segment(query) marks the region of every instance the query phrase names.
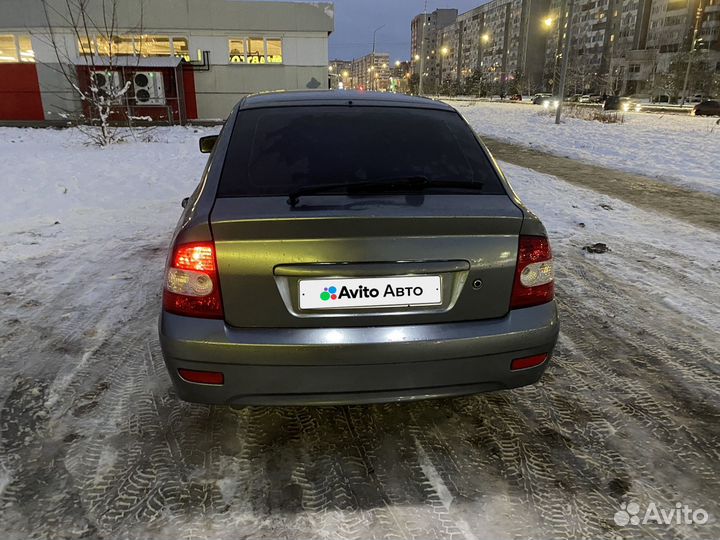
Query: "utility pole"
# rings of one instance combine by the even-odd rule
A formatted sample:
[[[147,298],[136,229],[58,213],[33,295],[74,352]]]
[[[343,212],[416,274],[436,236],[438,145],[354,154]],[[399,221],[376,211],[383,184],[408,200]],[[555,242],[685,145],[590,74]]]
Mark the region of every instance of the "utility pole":
[[[684,80],[682,94],[682,98],[681,107],[685,104],[687,97],[687,89],[688,85],[693,53],[694,52],[697,40],[697,36],[702,18],[703,7],[702,0],[699,0],[698,6],[696,11],[693,32]]]
[[[375,90],[375,58],[376,35],[379,30],[385,27],[384,24],[374,30],[373,35],[372,50],[371,63],[371,67],[373,71],[371,74],[371,90]]]
[[[560,121],[564,97],[564,93],[572,39],[572,24],[574,0],[568,0],[568,6],[567,27],[564,48],[558,96],[558,105],[556,113],[555,124],[559,125]],[[562,35],[562,27],[558,30],[561,37]]]

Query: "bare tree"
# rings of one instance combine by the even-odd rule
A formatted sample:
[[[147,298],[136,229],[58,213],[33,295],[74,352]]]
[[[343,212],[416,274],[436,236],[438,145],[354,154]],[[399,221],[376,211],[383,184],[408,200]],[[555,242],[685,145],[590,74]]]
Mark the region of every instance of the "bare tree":
[[[47,33],[38,37],[51,47],[57,63],[52,66],[73,90],[74,102],[62,115],[71,120],[94,143],[100,146],[106,146],[122,138],[132,124],[128,95],[130,81],[122,82],[119,58],[135,57],[137,64],[142,53],[142,40],[137,44],[126,36],[142,35],[143,3],[139,0],[138,21],[132,28],[125,28],[123,34],[118,23],[118,8],[121,0],[40,0],[46,21]],[[117,119],[111,123],[112,112],[124,110],[124,114],[119,114]],[[129,42],[132,50],[126,51]]]

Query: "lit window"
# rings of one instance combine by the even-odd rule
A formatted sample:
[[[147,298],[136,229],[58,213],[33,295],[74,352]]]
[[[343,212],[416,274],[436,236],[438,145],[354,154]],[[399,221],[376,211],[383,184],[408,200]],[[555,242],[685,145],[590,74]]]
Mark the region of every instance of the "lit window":
[[[249,38],[249,45],[247,53],[247,62],[251,64],[265,64],[265,53],[264,40],[261,38]]]
[[[19,36],[19,40],[20,62],[35,62],[35,55],[32,46],[31,38],[26,36]]]
[[[229,61],[232,63],[245,63],[245,39],[231,39],[229,42]]]
[[[171,56],[171,45],[169,37],[152,35],[144,35],[137,39],[135,41],[136,54],[143,56],[164,57]]]
[[[104,56],[131,56],[135,54],[132,36],[114,36],[110,39],[104,36],[98,36],[96,41],[98,54]]]
[[[267,63],[283,63],[282,46],[282,41],[279,39],[267,39]]]
[[[124,36],[114,36],[111,40],[104,36],[99,36],[95,38],[81,37],[78,42],[78,47],[80,54],[97,54],[103,56],[132,56],[157,57],[180,56],[189,60],[189,48],[187,38],[181,37],[171,38],[167,36],[153,35],[128,35]]]
[[[0,63],[14,62],[18,62],[18,56],[15,39],[15,36],[11,35],[0,35]]]
[[[87,37],[81,37],[78,44],[79,46],[79,51],[81,55],[90,55],[94,53],[94,48],[93,43],[91,39]]]
[[[190,62],[190,55],[189,46],[187,38],[181,37],[173,37],[172,40],[173,52],[176,57],[181,57]]]
[[[278,38],[274,38],[266,39],[258,37],[252,37],[247,39],[238,38],[229,40],[229,63],[265,64],[279,64],[283,62],[282,40]]]

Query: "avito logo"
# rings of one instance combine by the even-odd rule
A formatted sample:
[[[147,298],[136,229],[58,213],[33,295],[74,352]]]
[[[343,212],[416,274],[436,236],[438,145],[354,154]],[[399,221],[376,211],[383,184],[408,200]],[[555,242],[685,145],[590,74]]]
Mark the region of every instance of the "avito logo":
[[[337,289],[334,285],[329,287],[325,287],[323,291],[319,294],[322,301],[333,300],[337,300]]]

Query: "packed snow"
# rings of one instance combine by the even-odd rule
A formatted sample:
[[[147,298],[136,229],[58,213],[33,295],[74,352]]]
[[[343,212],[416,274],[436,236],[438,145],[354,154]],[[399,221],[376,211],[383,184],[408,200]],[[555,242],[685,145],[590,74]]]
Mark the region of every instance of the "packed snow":
[[[693,189],[720,194],[720,119],[711,117],[692,117],[688,115],[644,113],[623,113],[623,122],[613,124],[564,116],[560,125],[554,125],[555,116],[541,107],[526,104],[477,101],[446,101],[462,113],[475,130],[482,135],[607,167],[652,177],[662,181]]]

